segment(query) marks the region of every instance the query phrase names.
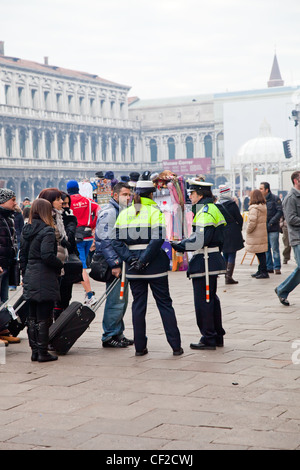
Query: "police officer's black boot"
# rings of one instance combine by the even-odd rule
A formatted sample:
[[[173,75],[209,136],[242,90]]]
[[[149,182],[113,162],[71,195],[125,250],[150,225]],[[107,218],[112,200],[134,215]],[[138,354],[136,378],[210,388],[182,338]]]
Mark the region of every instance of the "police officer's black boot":
[[[37,357],[38,362],[46,362],[53,361],[58,359],[58,357],[54,355],[52,355],[48,352],[49,330],[49,322],[47,321],[42,321],[37,324],[37,341],[38,355],[38,359]]]
[[[34,318],[29,318],[28,321],[27,333],[28,335],[29,344],[32,350],[31,361],[37,361],[38,359],[38,355],[37,336],[37,326],[36,322]]]
[[[227,263],[227,265],[225,277],[225,284],[237,284],[238,282],[239,281],[235,281],[232,277],[235,265],[235,263]]]

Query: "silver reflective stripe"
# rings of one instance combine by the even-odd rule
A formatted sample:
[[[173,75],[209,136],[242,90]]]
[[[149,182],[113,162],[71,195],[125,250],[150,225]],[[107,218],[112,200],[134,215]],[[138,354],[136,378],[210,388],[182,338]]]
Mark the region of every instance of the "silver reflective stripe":
[[[203,273],[199,273],[189,274],[189,278],[203,277],[205,276],[205,272],[201,272]],[[224,274],[227,272],[224,270],[220,270],[216,271],[211,271],[210,270],[209,275],[215,275]]]
[[[219,252],[219,247],[211,247],[213,248],[208,248],[208,253]],[[204,254],[204,249],[202,248],[203,249],[196,250],[193,254],[195,255],[200,254]]]
[[[168,276],[168,272],[163,272],[165,273],[151,274],[138,275],[132,274],[126,274],[126,278],[131,279],[150,279],[157,278],[161,277]]]
[[[136,245],[128,245],[129,250],[142,250],[147,248],[148,246],[148,244],[142,244],[138,245],[138,244]]]

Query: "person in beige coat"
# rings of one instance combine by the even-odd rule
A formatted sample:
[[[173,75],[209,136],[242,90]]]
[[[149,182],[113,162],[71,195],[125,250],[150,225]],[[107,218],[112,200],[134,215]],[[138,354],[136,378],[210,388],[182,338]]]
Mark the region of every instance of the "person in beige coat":
[[[266,253],[268,249],[267,220],[267,210],[266,201],[260,190],[256,189],[250,192],[250,196],[248,222],[246,233],[246,239],[245,248],[247,252],[256,254],[259,262],[258,271],[251,276],[260,279],[269,278],[269,275],[267,271],[266,260]]]

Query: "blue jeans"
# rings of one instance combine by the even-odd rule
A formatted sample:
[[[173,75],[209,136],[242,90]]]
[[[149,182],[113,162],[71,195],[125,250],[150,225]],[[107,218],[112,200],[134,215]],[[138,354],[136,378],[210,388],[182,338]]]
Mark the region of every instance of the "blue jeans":
[[[291,291],[296,287],[297,287],[300,282],[300,245],[297,245],[292,247],[293,248],[295,260],[297,264],[297,268],[277,287],[277,292],[279,296],[284,298],[286,299]]]
[[[280,269],[281,267],[280,253],[279,246],[279,232],[269,232],[268,235],[268,250],[266,253],[267,270]],[[273,258],[272,255],[272,251],[273,253]]]
[[[102,341],[106,341],[115,336],[121,339],[123,336],[123,332],[125,328],[123,318],[125,314],[128,303],[128,282],[126,279],[125,284],[123,300],[120,300],[120,283],[118,283],[108,296],[105,305],[103,319],[102,323],[103,329]],[[106,289],[109,287],[111,283],[106,283]]]

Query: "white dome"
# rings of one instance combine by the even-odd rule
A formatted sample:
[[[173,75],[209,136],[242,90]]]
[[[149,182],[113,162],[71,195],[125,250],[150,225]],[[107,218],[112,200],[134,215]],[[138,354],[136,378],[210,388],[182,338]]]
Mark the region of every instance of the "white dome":
[[[258,137],[248,141],[240,147],[236,155],[232,160],[232,164],[236,165],[239,164],[255,163],[256,164],[269,162],[274,163],[281,161],[286,161],[284,153],[283,143],[283,139],[272,136],[270,126],[265,119],[260,128],[260,132]]]

